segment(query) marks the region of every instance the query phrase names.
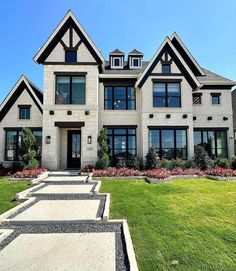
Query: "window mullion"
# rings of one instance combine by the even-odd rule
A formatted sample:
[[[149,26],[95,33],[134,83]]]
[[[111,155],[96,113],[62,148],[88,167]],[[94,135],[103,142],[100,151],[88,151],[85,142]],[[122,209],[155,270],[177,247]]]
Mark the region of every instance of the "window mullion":
[[[72,76],[70,76],[70,104],[72,104]]]
[[[165,100],[165,106],[168,107],[168,83],[165,83],[165,93],[166,91],[165,95],[166,93]]]
[[[176,135],[176,129],[174,129],[174,156],[176,160],[177,158],[177,148]]]
[[[160,159],[162,159],[162,130],[159,130],[159,146],[160,144],[159,153]]]

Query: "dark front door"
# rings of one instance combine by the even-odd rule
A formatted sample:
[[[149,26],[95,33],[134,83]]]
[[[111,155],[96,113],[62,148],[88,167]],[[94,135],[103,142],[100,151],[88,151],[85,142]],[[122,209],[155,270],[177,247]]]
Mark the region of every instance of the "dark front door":
[[[69,130],[68,133],[68,146],[67,163],[67,167],[70,168],[80,168],[81,162],[81,131],[75,130],[76,131]]]

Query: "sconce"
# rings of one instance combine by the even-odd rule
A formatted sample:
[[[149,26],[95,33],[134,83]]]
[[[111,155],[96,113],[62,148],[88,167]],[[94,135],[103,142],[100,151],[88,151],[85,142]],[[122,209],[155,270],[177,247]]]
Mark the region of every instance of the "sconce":
[[[51,135],[50,137],[49,135],[45,137],[45,142],[46,144],[50,144],[51,142]]]
[[[88,136],[87,140],[87,144],[92,144],[92,136]]]

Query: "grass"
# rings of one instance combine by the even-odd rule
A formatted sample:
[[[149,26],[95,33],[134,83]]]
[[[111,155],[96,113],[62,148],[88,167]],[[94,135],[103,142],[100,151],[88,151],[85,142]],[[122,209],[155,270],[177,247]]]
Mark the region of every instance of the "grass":
[[[236,196],[236,182],[220,182],[204,179],[200,179],[176,180],[171,183],[149,184],[139,180],[103,180],[101,192],[111,192],[111,201],[110,218],[127,218],[131,233],[140,271],[169,271],[173,270],[190,271],[236,271],[236,210],[235,206]],[[180,261],[178,265],[172,267],[171,262],[174,260]]]
[[[17,205],[17,203],[15,199],[15,195],[19,192],[24,190],[28,188],[29,184],[29,181],[10,181],[9,179],[5,178],[1,178],[0,181],[0,214],[12,208]]]

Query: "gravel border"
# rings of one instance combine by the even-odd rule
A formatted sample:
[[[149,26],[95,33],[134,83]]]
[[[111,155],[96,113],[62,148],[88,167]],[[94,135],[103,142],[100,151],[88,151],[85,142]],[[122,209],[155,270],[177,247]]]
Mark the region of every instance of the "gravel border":
[[[7,225],[1,228],[8,229],[12,229],[15,231],[0,243],[0,251],[10,243],[21,234],[44,233],[85,233],[98,232],[96,233],[105,232],[115,232],[116,240],[115,244],[116,248],[116,271],[129,271],[129,266],[127,254],[124,237],[123,232],[122,225],[121,223],[111,224],[90,224],[56,224],[34,225],[23,225],[19,226],[11,225]]]
[[[100,200],[100,202],[98,210],[96,216],[96,218],[102,218],[105,206],[106,199],[106,195],[93,195],[95,196],[84,195],[75,196],[65,195],[55,196],[57,195],[53,196],[37,196],[36,200],[23,207],[19,209],[13,214],[7,217],[6,219],[10,219],[14,218],[18,215],[38,202],[44,200]]]

